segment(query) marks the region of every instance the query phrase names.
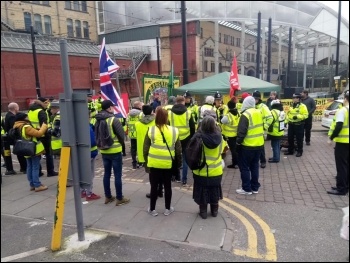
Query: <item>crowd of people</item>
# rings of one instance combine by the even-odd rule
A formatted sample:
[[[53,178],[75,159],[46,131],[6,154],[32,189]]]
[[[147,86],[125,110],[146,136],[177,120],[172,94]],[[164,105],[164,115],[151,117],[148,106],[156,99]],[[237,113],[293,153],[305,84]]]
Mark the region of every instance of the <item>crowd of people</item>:
[[[239,169],[242,183],[240,188],[236,190],[236,194],[247,195],[258,194],[260,186],[259,179],[259,168],[265,169],[267,163],[280,163],[280,144],[286,129],[288,130],[288,151],[284,154],[302,157],[304,138],[307,146],[311,144],[312,114],[316,108],[314,100],[308,96],[308,92],[304,91],[293,95],[293,103],[286,113],[275,91],[271,93],[267,103],[263,103],[260,92],[243,93],[241,98],[232,97],[227,104],[223,104],[223,96],[218,92],[205,98],[205,103],[199,106],[194,102],[190,92],[186,91],[183,96],[169,97],[167,105],[160,105],[155,95],[155,102],[148,104],[136,101],[126,118],[118,118],[114,113],[114,102],[107,100],[93,102],[90,95],[88,106],[90,114],[91,164],[92,183],[94,178],[96,156],[101,153],[104,169],[103,182],[105,205],[114,202],[118,206],[128,204],[131,200],[123,195],[122,182],[122,170],[126,131],[130,139],[130,151],[132,159],[132,168],[136,170],[142,168],[149,174],[150,190],[146,197],[150,198],[148,213],[153,216],[157,216],[156,206],[157,198],[165,197],[164,215],[168,216],[176,209],[171,205],[172,197],[172,181],[187,186],[189,168],[187,164],[186,148],[189,143],[200,136],[202,140],[206,164],[205,168],[192,171],[193,181],[193,198],[199,209],[199,214],[203,219],[207,218],[209,204],[211,216],[216,217],[219,209],[219,200],[223,198],[221,184],[224,168]],[[46,159],[47,176],[54,176],[58,174],[54,169],[53,156],[58,155],[62,146],[60,119],[59,102],[40,97],[31,105],[27,114],[19,111],[18,103],[9,103],[8,112],[2,122],[2,134],[8,134],[11,128],[20,129],[21,138],[36,141],[36,154],[32,156],[17,156],[22,172],[26,173],[31,191],[43,191],[49,188],[40,182],[41,170],[40,160],[43,155]],[[341,195],[348,193],[348,168],[349,116],[348,103],[337,115],[329,133],[330,139],[337,142],[335,151],[337,170],[337,185],[327,193]],[[81,187],[81,197],[89,201],[102,198],[93,192],[93,183],[88,188]],[[265,140],[271,140],[272,156],[266,159]],[[232,153],[227,167],[224,161],[227,149]],[[110,189],[112,170],[114,175],[114,190]],[[348,102],[349,97],[347,92],[344,100]]]

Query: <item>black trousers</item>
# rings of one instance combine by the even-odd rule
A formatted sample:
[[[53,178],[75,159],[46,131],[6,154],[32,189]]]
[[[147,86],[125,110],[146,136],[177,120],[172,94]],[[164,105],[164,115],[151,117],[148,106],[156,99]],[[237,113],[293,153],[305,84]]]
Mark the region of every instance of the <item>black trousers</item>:
[[[136,157],[137,151],[137,140],[132,138],[130,139],[131,147],[131,153],[132,161],[132,165],[137,165],[137,161]]]
[[[341,192],[348,192],[349,188],[349,143],[339,143],[337,142],[335,146],[334,155],[335,153],[336,172],[337,170],[336,181],[336,186],[338,191]]]
[[[311,135],[312,123],[312,115],[308,115],[310,116],[305,120],[304,128],[305,136],[305,142],[310,142]]]
[[[232,160],[232,165],[238,165],[238,157],[236,149],[236,141],[237,137],[228,137],[228,141],[227,142],[230,149]]]
[[[45,150],[46,162],[47,174],[53,174],[54,170],[54,164],[52,152],[51,147],[51,137],[44,137],[42,138],[41,139],[41,143],[42,141]],[[41,170],[40,171],[41,173]]]
[[[163,183],[164,189],[165,207],[166,209],[170,209],[171,201],[172,197],[171,178],[172,176],[170,172],[170,169],[166,169],[150,168],[150,173],[149,175],[151,187],[150,198],[150,211],[155,210],[159,189]]]
[[[260,164],[262,163],[266,163],[265,147],[265,144],[263,148],[261,151],[260,158],[259,156]]]
[[[290,153],[294,153],[294,138],[296,138],[297,144],[297,152],[302,153],[303,153],[303,148],[304,128],[304,124],[298,124],[288,123],[288,152]]]

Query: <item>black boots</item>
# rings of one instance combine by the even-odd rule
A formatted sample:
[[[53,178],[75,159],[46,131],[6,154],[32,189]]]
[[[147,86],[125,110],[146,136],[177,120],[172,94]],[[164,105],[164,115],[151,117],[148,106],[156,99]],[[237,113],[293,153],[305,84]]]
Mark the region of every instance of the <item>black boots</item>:
[[[219,204],[218,203],[216,204],[210,204],[211,214],[213,217],[217,217],[218,213]]]
[[[199,215],[200,215],[202,219],[206,219],[207,217],[207,204],[203,204],[205,205],[199,205],[199,211],[200,209]]]

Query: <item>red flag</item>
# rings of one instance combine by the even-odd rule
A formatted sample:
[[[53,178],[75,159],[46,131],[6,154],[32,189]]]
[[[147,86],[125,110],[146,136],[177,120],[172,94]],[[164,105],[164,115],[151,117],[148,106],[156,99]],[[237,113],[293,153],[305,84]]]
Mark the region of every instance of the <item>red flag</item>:
[[[237,90],[241,90],[239,83],[238,74],[237,66],[237,62],[235,54],[234,55],[232,65],[232,67],[230,75],[230,98],[231,98],[235,95],[235,91]]]

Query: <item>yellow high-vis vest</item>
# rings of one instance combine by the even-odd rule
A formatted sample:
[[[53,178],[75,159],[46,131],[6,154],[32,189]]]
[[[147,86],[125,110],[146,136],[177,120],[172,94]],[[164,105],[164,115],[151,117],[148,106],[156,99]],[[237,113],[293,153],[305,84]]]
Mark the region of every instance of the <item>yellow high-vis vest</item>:
[[[249,122],[248,130],[246,135],[242,143],[242,145],[252,147],[263,146],[264,144],[264,135],[263,120],[261,111],[257,109],[253,108],[249,108],[242,113],[242,115],[246,116]]]

